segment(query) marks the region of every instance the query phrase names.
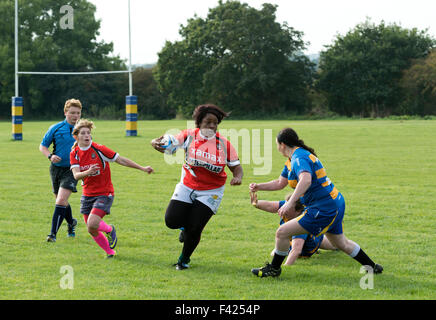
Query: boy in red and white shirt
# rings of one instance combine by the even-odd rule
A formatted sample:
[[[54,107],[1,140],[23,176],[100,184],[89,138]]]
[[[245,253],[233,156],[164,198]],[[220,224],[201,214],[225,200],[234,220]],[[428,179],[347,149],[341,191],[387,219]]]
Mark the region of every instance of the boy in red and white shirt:
[[[88,231],[97,243],[107,254],[107,258],[112,258],[116,253],[114,249],[117,243],[117,237],[114,225],[108,225],[102,220],[104,216],[110,214],[110,209],[112,205],[114,197],[114,189],[111,179],[110,162],[116,162],[121,165],[140,170],[149,173],[154,172],[151,167],[142,167],[131,160],[121,156],[117,153],[103,145],[92,142],[91,135],[91,131],[94,127],[93,122],[86,119],[81,119],[75,126],[72,133],[76,141],[70,154],[70,159],[71,169],[76,180],[82,179],[82,183],[81,212],[88,227]]]

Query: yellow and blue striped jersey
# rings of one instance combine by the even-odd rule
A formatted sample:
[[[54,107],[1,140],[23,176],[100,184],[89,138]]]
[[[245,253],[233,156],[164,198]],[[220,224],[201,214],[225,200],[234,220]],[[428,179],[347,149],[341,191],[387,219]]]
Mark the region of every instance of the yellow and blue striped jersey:
[[[311,174],[312,178],[312,184],[301,199],[302,203],[306,206],[314,206],[319,205],[328,206],[330,202],[332,206],[336,206],[335,200],[338,198],[339,193],[335,186],[327,176],[327,173],[319,159],[308,151],[302,148],[297,148],[290,159],[287,160],[281,175],[288,179],[289,185],[293,188],[295,188],[299,179],[299,175],[303,172],[307,172]]]

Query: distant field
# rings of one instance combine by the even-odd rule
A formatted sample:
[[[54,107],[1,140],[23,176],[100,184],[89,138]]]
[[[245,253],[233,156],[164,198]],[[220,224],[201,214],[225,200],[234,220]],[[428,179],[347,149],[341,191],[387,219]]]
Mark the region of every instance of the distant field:
[[[251,146],[259,146],[260,156],[264,157],[264,136],[271,132],[272,157],[267,156],[264,162],[257,156],[253,157],[252,147],[245,155],[243,186],[233,187],[227,183],[224,199],[218,213],[207,225],[200,244],[193,256],[190,270],[176,271],[171,265],[177,261],[181,248],[177,231],[168,229],[164,222],[164,212],[180,175],[181,165],[168,165],[161,154],[151,148],[149,141],[172,128],[185,129],[186,121],[139,121],[138,126],[139,137],[124,137],[125,123],[121,121],[95,121],[94,140],[141,164],[153,166],[157,173],[150,176],[112,163],[111,167],[116,196],[111,214],[105,220],[116,225],[119,238],[116,258],[110,262],[88,234],[79,212],[80,192],[70,198],[74,216],[79,219],[77,238],[66,238],[66,223],[62,226],[55,244],[45,242],[50,226],[54,203],[48,171],[49,163],[38,150],[42,137],[52,122],[24,122],[24,141],[11,141],[11,123],[0,122],[0,285],[0,299],[176,299],[287,300],[304,299],[435,299],[436,277],[435,273],[436,259],[436,178],[436,121],[257,121],[226,121],[221,124],[220,129],[236,129],[238,133],[248,132]],[[373,289],[363,290],[360,286],[360,264],[342,253],[323,251],[309,259],[301,259],[293,266],[284,268],[279,279],[257,279],[250,272],[251,267],[258,267],[270,260],[269,254],[274,246],[274,235],[279,221],[278,217],[252,208],[249,202],[248,187],[249,182],[263,182],[278,178],[286,160],[275,149],[275,136],[284,126],[293,126],[306,143],[315,149],[330,178],[345,197],[347,204],[344,227],[347,236],[359,243],[366,252],[385,268],[385,272],[375,277]],[[60,272],[64,265],[74,270],[74,289],[62,289],[60,285],[63,276]],[[260,192],[259,199],[281,200],[289,190],[277,192]],[[259,176],[253,171],[269,164],[272,170]],[[256,140],[254,132],[260,132],[260,139]],[[243,154],[241,142],[238,151]]]

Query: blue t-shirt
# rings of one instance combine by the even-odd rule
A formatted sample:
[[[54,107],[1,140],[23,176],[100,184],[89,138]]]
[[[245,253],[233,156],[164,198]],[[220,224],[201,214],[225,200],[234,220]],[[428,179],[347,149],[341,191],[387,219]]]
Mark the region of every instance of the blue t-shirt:
[[[298,182],[299,176],[302,172],[307,172],[311,174],[312,178],[311,185],[300,200],[306,207],[313,206],[321,206],[326,209],[329,207],[336,208],[337,206],[336,200],[338,198],[339,193],[331,181],[327,176],[326,172],[322,164],[317,157],[316,157],[308,151],[302,148],[297,148],[290,159],[286,162],[281,175],[287,179],[291,187],[295,188]]]
[[[52,154],[59,156],[62,160],[58,163],[53,163],[53,165],[60,167],[70,167],[70,155],[71,149],[75,141],[72,135],[72,131],[75,126],[70,124],[65,120],[51,126],[46,133],[41,143],[41,145],[47,148],[53,143],[53,149]]]

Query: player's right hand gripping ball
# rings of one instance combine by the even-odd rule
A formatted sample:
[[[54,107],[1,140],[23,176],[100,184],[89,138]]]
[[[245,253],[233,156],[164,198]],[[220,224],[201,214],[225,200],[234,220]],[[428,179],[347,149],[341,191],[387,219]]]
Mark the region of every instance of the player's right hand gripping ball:
[[[165,134],[161,140],[161,147],[165,149],[164,153],[165,152],[167,154],[174,154],[179,146],[179,142],[178,141],[174,136],[169,134]]]

